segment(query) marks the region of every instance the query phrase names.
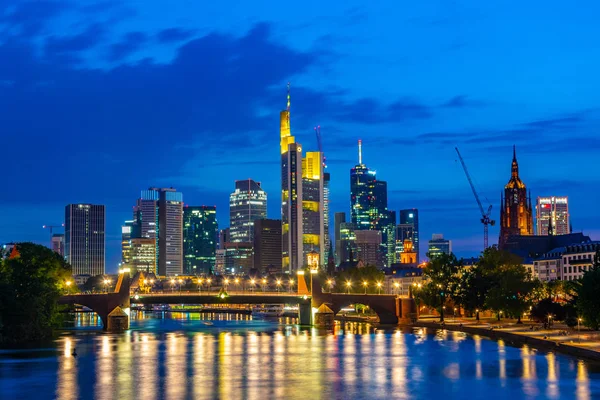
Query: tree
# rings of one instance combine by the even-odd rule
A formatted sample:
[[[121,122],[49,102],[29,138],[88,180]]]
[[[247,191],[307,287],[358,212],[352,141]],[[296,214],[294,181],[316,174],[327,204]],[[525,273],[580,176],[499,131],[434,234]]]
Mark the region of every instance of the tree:
[[[365,293],[365,288],[362,283],[367,281],[366,292],[369,293],[378,293],[377,282],[383,283],[385,277],[385,273],[372,265],[368,265],[361,268],[355,267],[339,273],[336,277],[336,284],[339,289],[348,291],[352,293]],[[346,282],[350,282],[351,286],[349,288],[346,286]]]
[[[460,305],[466,310],[471,313],[475,313],[477,321],[479,321],[479,312],[484,310],[486,299],[488,292],[493,285],[493,281],[491,276],[485,274],[483,269],[476,265],[470,268],[464,268],[460,275],[459,282],[460,282],[456,289],[454,299],[456,303]]]
[[[593,267],[590,270],[585,272],[578,285],[574,288],[576,292],[576,308],[585,325],[595,330],[600,329],[600,249],[595,252]]]
[[[559,321],[564,321],[566,317],[566,312],[564,307],[560,303],[553,302],[551,298],[547,298],[542,300],[533,306],[530,314],[531,318],[539,322],[544,322],[548,320],[548,316],[551,316],[554,320]]]
[[[430,257],[430,261],[427,265],[424,271],[424,276],[428,281],[424,286],[422,290],[430,297],[431,293],[436,293],[440,301],[431,301],[434,299],[429,299],[430,305],[439,308],[440,318],[440,322],[444,321],[444,308],[447,299],[453,297],[457,286],[459,282],[459,273],[462,268],[462,260],[459,261],[454,254],[442,254]]]
[[[71,282],[71,270],[68,264],[57,254],[46,247],[31,243],[18,243],[17,247],[18,255],[0,260],[0,344],[4,345],[21,343],[48,338],[52,333],[52,329],[60,324],[61,319],[60,308],[57,303],[59,297],[70,289],[67,282]]]

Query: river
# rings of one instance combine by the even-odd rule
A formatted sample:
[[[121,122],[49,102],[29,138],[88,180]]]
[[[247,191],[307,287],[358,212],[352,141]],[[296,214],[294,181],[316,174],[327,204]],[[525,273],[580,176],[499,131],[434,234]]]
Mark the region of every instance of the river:
[[[103,333],[88,328],[98,321],[88,315],[77,315],[77,329],[62,331],[59,337],[45,346],[29,349],[0,351],[0,399],[7,399],[261,399],[459,399],[515,399],[536,398],[561,399],[587,399],[600,397],[600,365],[528,347],[513,347],[481,337],[441,330],[379,328],[363,323],[338,323],[333,331],[300,328],[291,320],[259,321],[245,315],[207,315],[196,313],[150,313],[132,312],[131,330],[120,334]]]

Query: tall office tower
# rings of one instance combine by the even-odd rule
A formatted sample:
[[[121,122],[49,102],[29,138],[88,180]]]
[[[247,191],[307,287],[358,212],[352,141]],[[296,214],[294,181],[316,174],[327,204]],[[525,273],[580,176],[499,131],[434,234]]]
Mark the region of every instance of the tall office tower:
[[[518,235],[524,236],[533,235],[533,215],[531,203],[531,197],[527,195],[526,185],[521,180],[519,176],[518,162],[516,156],[516,149],[513,145],[513,157],[511,169],[511,177],[505,188],[504,193],[501,197],[500,226],[499,248],[503,249],[505,243],[509,236]]]
[[[339,233],[340,238],[338,242],[338,246],[336,250],[339,250],[339,256],[340,260],[339,263],[350,261],[357,261],[359,258],[359,252],[356,241],[356,235],[355,231],[354,226],[351,222],[340,222]]]
[[[156,239],[152,238],[130,238],[130,244],[129,261],[127,264],[131,269],[133,273],[142,272],[146,274],[155,273],[157,268],[156,263],[157,260],[156,255]]]
[[[321,152],[306,152],[306,156],[302,161],[302,224],[303,259],[302,266],[308,265],[307,255],[312,252],[319,253],[319,266],[321,266],[326,262],[325,241],[323,198],[324,190],[322,167],[322,161],[323,157]]]
[[[184,253],[184,274],[189,275],[206,274],[210,274],[215,270],[218,225],[216,215],[216,206],[185,206],[183,209],[183,231]]]
[[[220,249],[224,249],[225,247],[225,243],[230,243],[231,241],[230,232],[230,228],[227,228],[219,230],[218,235],[218,248]]]
[[[428,257],[432,258],[441,254],[448,254],[448,255],[452,253],[452,246],[450,240],[444,239],[443,234],[433,234],[432,238],[429,242],[428,247]]]
[[[346,222],[346,214],[343,212],[336,212],[334,215],[334,228],[335,250],[335,262],[337,266],[343,261],[342,252],[342,248],[340,240],[341,240],[341,224]]]
[[[414,245],[412,242],[414,236],[413,229],[413,224],[399,224],[396,228],[396,249],[395,247],[396,254],[396,258],[398,261],[401,257],[401,255],[404,251],[404,243],[407,239],[411,241],[411,245],[416,254],[416,248],[415,250]]]
[[[378,219],[376,226],[377,230],[381,230],[382,236],[381,252],[385,257],[384,261],[386,266],[390,266],[397,261],[395,249],[396,247],[396,211],[384,210]]]
[[[568,206],[568,197],[553,197],[537,197],[536,214],[537,235],[565,235],[570,233],[570,218]]]
[[[132,237],[136,237],[133,234],[133,226],[134,220],[127,220],[121,228],[122,232],[121,251],[122,256],[121,259],[121,263],[126,266],[129,266],[131,259],[131,241]]]
[[[72,266],[72,275],[81,275],[85,274],[93,276],[105,273],[105,205],[79,204],[70,204],[65,207],[65,259]]]
[[[382,235],[380,231],[372,230],[355,230],[356,242],[356,246],[358,249],[358,255],[357,260],[362,260],[367,265],[371,265],[381,267],[383,264],[382,256],[380,250],[380,246],[382,242]]]
[[[281,220],[264,219],[254,221],[254,239],[253,243],[254,255],[254,267],[262,273],[263,271],[281,273],[282,269],[282,260],[281,253],[282,243]]]
[[[238,242],[234,243],[226,243],[224,249],[220,249],[218,255],[220,264],[218,264],[218,273],[225,274],[230,274],[247,275],[251,273],[253,268],[254,262],[252,243],[244,242]]]
[[[53,234],[51,239],[52,245],[52,250],[58,254],[64,257],[65,238],[65,234]]]
[[[330,209],[329,205],[330,201],[330,173],[324,171],[323,176],[323,220],[324,230],[325,240],[324,238],[325,245],[325,249],[324,254],[329,255],[331,247],[333,247],[330,235]],[[326,261],[321,264],[326,264]]]
[[[412,236],[408,237],[404,235],[403,239],[411,239],[413,244],[413,248],[416,253],[417,259],[417,263],[420,262],[419,233],[419,216],[418,209],[413,208],[411,209],[406,209],[400,210],[399,224],[404,226],[408,225],[412,226]]]
[[[282,266],[283,272],[293,274],[303,267],[303,251],[302,210],[303,190],[302,167],[302,146],[295,141],[295,137],[291,135],[290,122],[290,93],[288,84],[287,108],[280,112],[280,135],[282,198]]]
[[[136,237],[154,239],[157,247],[156,256],[157,274],[162,276],[177,275],[183,273],[183,202],[181,193],[172,188],[150,188],[142,192],[134,209],[134,224],[133,231]]]
[[[370,171],[362,161],[362,141],[358,140],[359,157],[358,164],[350,170],[351,208],[351,221],[357,230],[367,230],[371,228],[371,218],[370,214],[371,204],[370,195],[371,187],[376,175],[375,171]]]
[[[235,182],[235,190],[230,196],[230,242],[252,242],[254,231],[254,221],[258,219],[263,219],[267,217],[267,194],[261,187],[261,183],[249,179],[247,180],[240,180]]]

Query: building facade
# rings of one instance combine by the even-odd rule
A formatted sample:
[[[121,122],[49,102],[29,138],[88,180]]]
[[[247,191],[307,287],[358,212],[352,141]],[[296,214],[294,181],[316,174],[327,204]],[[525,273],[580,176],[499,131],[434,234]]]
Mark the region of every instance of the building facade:
[[[553,196],[549,197],[538,197],[536,204],[536,229],[537,235],[565,235],[570,233],[570,218],[568,204],[568,197],[566,196],[558,197]]]
[[[302,266],[308,265],[308,255],[312,252],[318,253],[320,262],[326,259],[325,255],[324,202],[324,185],[322,165],[322,161],[323,157],[321,152],[307,152],[302,161],[302,247],[303,253]]]
[[[184,267],[184,274],[189,275],[210,274],[214,272],[216,259],[218,224],[216,214],[216,206],[186,206],[183,209]]]
[[[504,246],[510,236],[520,235],[523,236],[533,235],[533,217],[531,201],[531,197],[528,196],[526,186],[520,178],[518,164],[516,156],[516,148],[513,146],[513,157],[511,169],[511,178],[505,187],[503,195],[501,196],[500,227],[499,248],[504,250]]]
[[[131,261],[131,241],[132,237],[136,237],[133,234],[133,220],[127,220],[121,228],[122,233],[121,244],[121,263],[125,266],[129,266]]]
[[[355,240],[358,253],[356,257],[357,260],[361,260],[366,265],[370,265],[379,267],[383,267],[383,262],[382,255],[380,251],[380,246],[382,242],[382,235],[380,231],[372,230],[356,230],[354,233],[356,238]]]
[[[282,243],[281,220],[263,219],[261,220],[256,220],[254,224],[254,239],[253,243],[254,257],[254,267],[261,272],[272,269],[281,272],[282,268],[282,260],[281,253]]]
[[[590,241],[592,242],[577,244],[567,245],[563,254],[562,253],[561,278],[563,280],[576,280],[581,278],[585,272],[591,270],[592,266],[593,266],[595,253],[600,249],[600,241]]]
[[[359,153],[358,164],[350,170],[350,193],[351,215],[351,220],[356,230],[367,230],[371,229],[371,192],[373,188],[373,183],[376,179],[376,172],[370,170],[362,161],[362,140],[358,140],[358,145]]]
[[[131,238],[130,243],[129,262],[126,264],[131,268],[132,273],[143,272],[146,274],[156,272],[156,241],[152,238]]]
[[[324,241],[325,245],[324,254],[329,255],[332,251],[333,246],[332,241],[330,235],[330,187],[330,173],[324,171],[323,176],[323,214],[324,236]]]
[[[334,215],[334,229],[335,251],[335,264],[338,265],[342,262],[342,249],[340,241],[341,239],[341,225],[346,222],[346,214],[343,212],[336,212]]]
[[[428,256],[430,259],[434,257],[443,254],[451,255],[452,251],[452,247],[451,240],[444,239],[443,234],[433,234],[431,239],[428,244]]]
[[[239,180],[235,182],[235,190],[230,196],[230,242],[252,242],[254,233],[254,221],[258,219],[263,219],[267,217],[267,194],[261,187],[261,183],[250,179],[245,180]]]
[[[79,204],[70,204],[65,207],[65,259],[72,266],[72,275],[86,275],[95,276],[105,273],[105,205]]]
[[[398,233],[397,241],[403,243],[405,239],[410,239],[412,242],[414,251],[416,252],[417,262],[420,262],[420,252],[419,229],[419,213],[417,208],[413,208],[411,209],[402,209],[399,213],[399,225],[397,233]]]
[[[64,252],[65,244],[65,235],[63,234],[53,234],[51,240],[52,246],[52,250],[56,253],[63,257],[64,257],[65,250]]]

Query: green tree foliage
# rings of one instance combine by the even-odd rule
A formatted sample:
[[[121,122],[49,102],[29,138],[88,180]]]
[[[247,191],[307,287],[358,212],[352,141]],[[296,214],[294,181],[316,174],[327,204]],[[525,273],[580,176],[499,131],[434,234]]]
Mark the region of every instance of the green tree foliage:
[[[493,285],[492,275],[485,273],[484,268],[474,267],[463,268],[459,280],[454,296],[455,302],[470,313],[474,313],[479,320],[479,312],[485,309],[486,296]]]
[[[462,260],[458,260],[454,254],[442,254],[431,258],[424,271],[424,275],[427,281],[421,289],[421,296],[425,304],[438,308],[440,315],[440,321],[444,321],[444,307],[448,298],[454,298],[460,281],[459,276],[462,269]],[[435,299],[436,295],[438,298],[437,302]]]
[[[19,253],[19,257],[0,259],[0,344],[9,345],[28,342],[48,338],[52,333],[52,329],[60,323],[60,311],[57,301],[61,295],[72,289],[66,285],[70,278],[71,272],[70,268],[60,256],[46,247],[30,243],[21,243],[16,245]]]
[[[549,317],[556,321],[564,321],[566,317],[566,312],[565,307],[558,303],[553,302],[551,298],[547,298],[540,301],[532,307],[530,314],[531,318],[536,321],[540,322],[544,322],[548,321]]]
[[[336,291],[341,292],[347,292],[348,288],[345,283],[350,281],[351,285],[348,292],[352,293],[365,293],[365,288],[362,283],[367,281],[368,285],[366,288],[367,293],[375,294],[378,293],[377,282],[381,282],[383,284],[385,276],[384,272],[371,265],[360,268],[351,268],[345,271],[338,273],[335,279]]]
[[[590,270],[585,272],[579,283],[574,289],[576,293],[576,308],[585,325],[595,330],[600,329],[600,249],[595,253],[593,266]]]

